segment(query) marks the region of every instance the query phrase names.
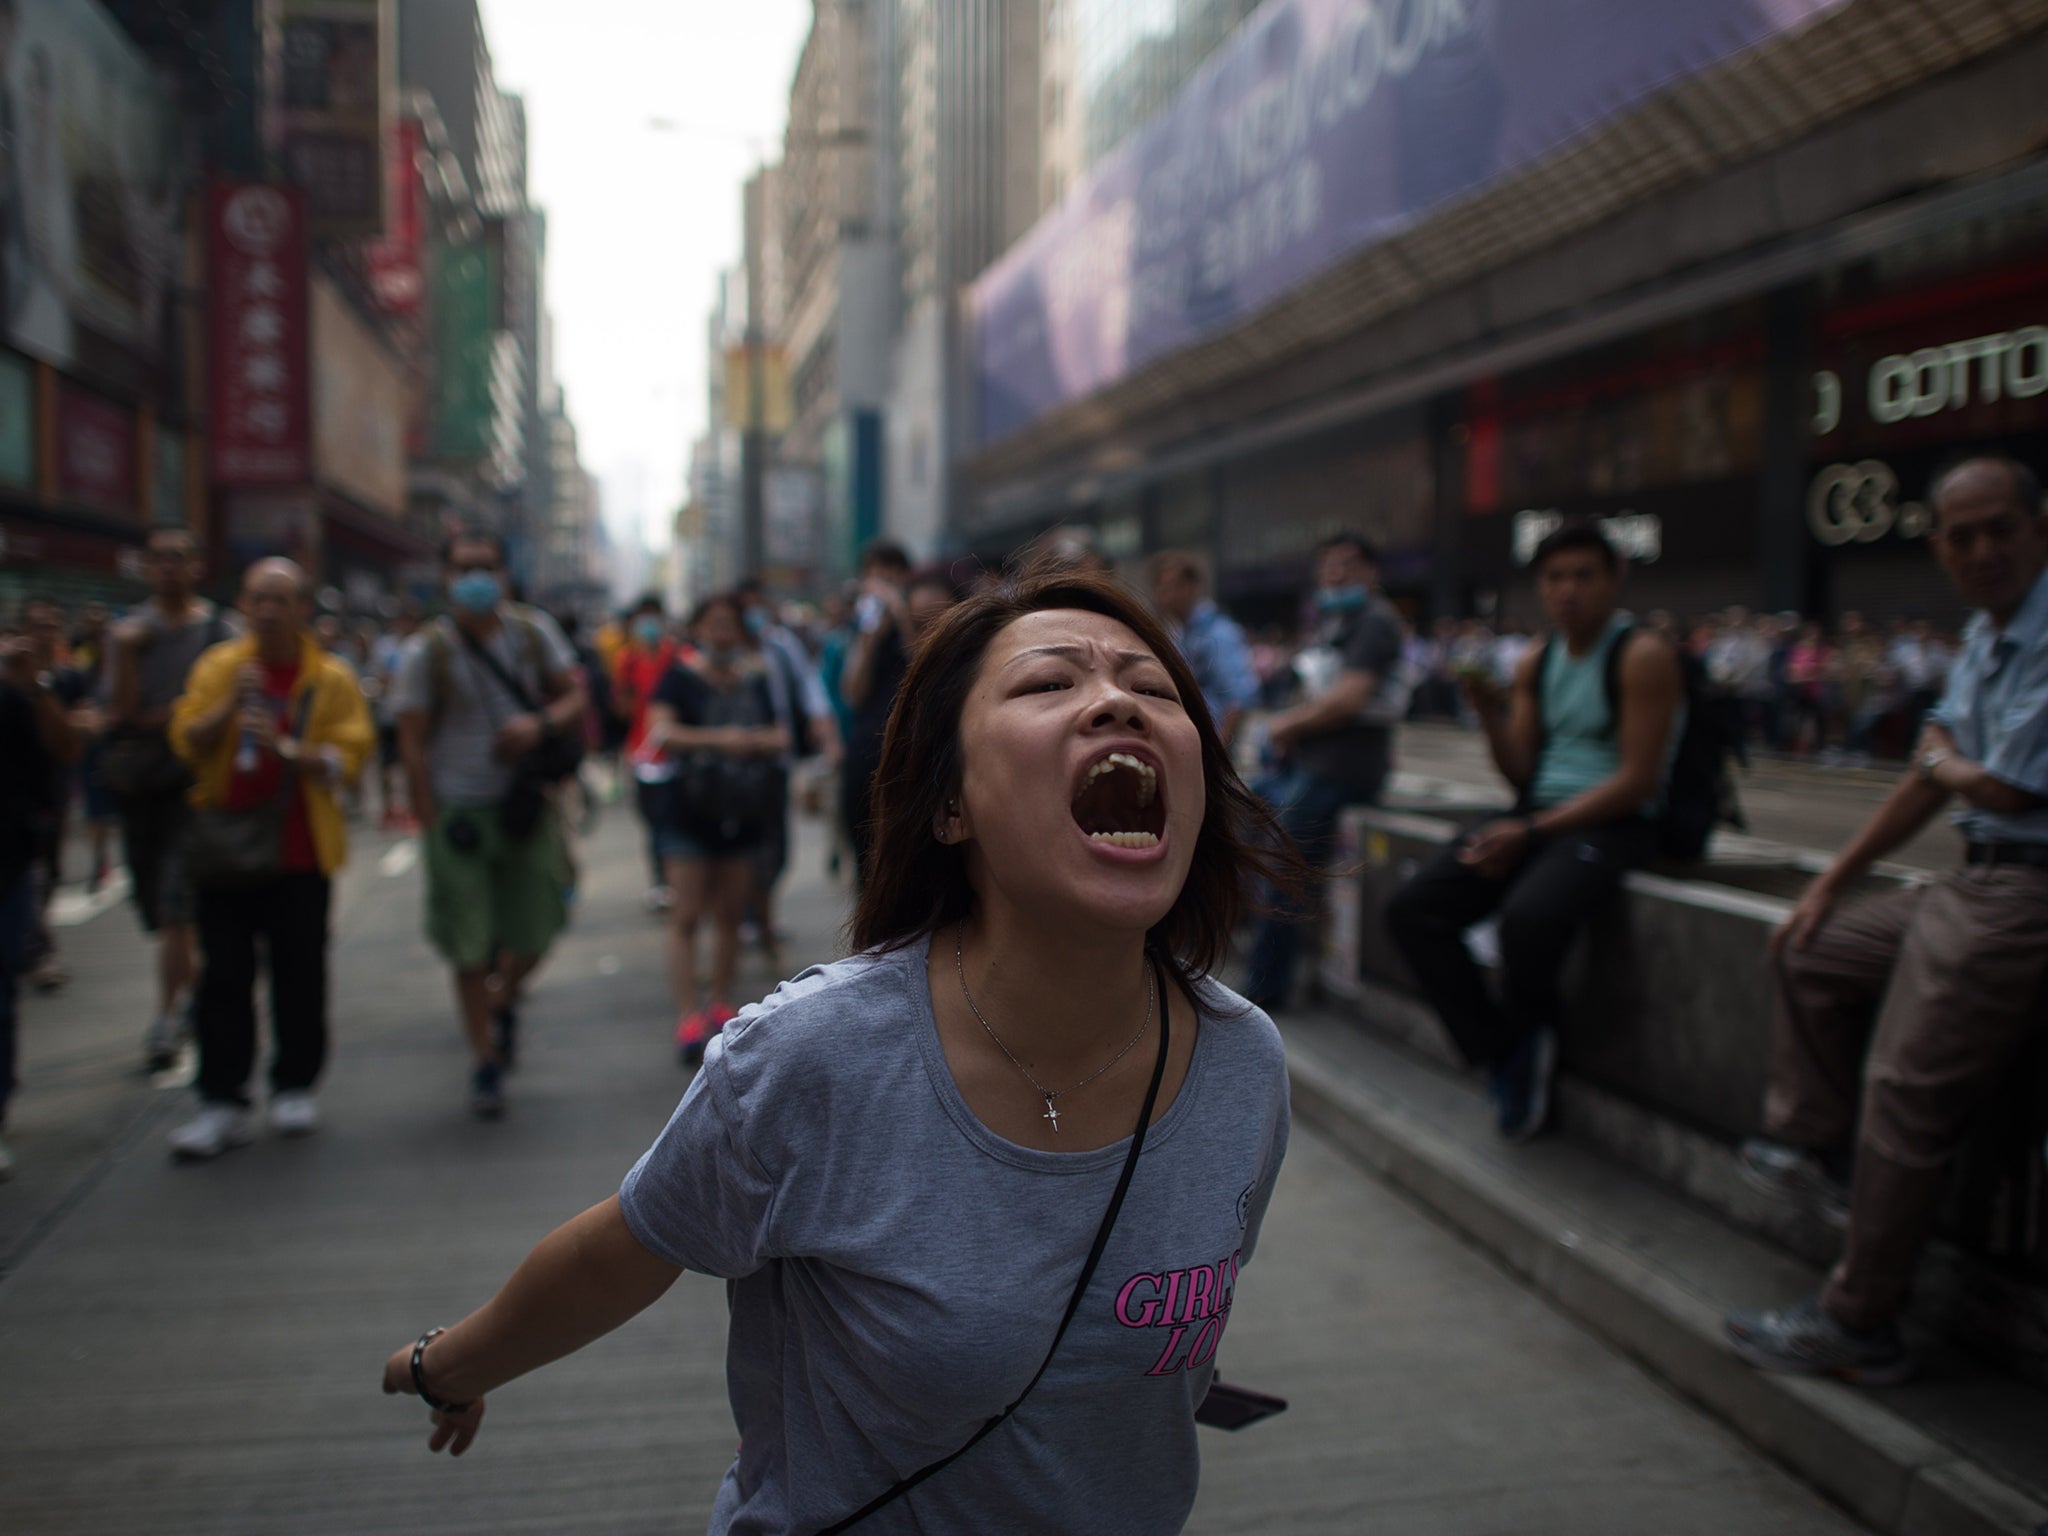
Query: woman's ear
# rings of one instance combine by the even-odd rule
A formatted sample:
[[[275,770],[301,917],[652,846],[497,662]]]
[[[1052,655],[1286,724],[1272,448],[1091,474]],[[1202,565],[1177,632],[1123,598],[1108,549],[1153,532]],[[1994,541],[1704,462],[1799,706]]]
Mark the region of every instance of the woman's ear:
[[[965,840],[966,834],[965,819],[959,799],[955,797],[947,800],[941,810],[934,818],[933,832],[936,840],[943,844],[954,844]]]

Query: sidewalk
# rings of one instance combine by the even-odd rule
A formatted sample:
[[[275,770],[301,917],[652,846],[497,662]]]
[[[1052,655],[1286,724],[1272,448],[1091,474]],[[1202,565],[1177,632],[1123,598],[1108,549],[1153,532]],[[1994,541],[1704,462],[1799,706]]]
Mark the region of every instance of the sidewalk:
[[[1641,1175],[1606,1161],[1560,1134],[1519,1149],[1500,1143],[1479,1085],[1365,1031],[1354,1016],[1309,1009],[1284,1020],[1297,1116],[1517,1274],[1539,1293],[1878,1529],[1901,1536],[2044,1536],[2048,1531],[2048,1396],[1953,1351],[1924,1351],[1921,1379],[1900,1389],[1860,1390],[1834,1381],[1761,1374],[1733,1356],[1720,1322],[1730,1307],[1778,1304],[1815,1290],[1820,1274]],[[1358,1004],[1367,1012],[1419,1005],[1376,990]],[[1578,1108],[1566,1082],[1563,1119]]]

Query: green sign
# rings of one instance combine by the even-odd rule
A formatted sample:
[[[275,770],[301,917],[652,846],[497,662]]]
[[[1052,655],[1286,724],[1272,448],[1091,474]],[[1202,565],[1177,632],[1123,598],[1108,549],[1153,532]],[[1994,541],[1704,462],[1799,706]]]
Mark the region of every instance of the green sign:
[[[494,254],[488,245],[479,242],[465,245],[439,245],[433,259],[434,329],[438,363],[434,417],[434,444],[438,457],[471,460],[487,457],[492,448],[494,414],[492,388],[496,278]]]
[[[27,360],[13,353],[0,352],[0,484],[23,489],[33,488],[35,469],[34,369]]]

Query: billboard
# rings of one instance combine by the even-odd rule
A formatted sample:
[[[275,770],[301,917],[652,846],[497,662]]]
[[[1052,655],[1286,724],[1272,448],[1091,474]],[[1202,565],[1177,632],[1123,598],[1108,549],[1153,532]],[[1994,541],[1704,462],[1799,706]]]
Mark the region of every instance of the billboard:
[[[317,237],[370,236],[384,231],[387,149],[393,127],[386,110],[394,95],[392,29],[387,0],[282,0],[276,114],[278,145],[290,180],[306,192],[309,224]]]
[[[209,188],[207,203],[213,480],[217,485],[235,487],[294,485],[310,479],[308,253],[304,197],[298,189],[267,184],[215,182]]]
[[[0,28],[0,289],[5,336],[18,349],[69,370],[107,348],[153,363],[160,351],[165,307],[175,276],[181,207],[179,137],[173,99],[146,61],[95,0],[14,0],[12,28]]]
[[[1166,356],[1238,324],[1353,254],[1403,232],[1439,206],[1521,171],[1688,75],[1848,4],[1848,0],[1689,0],[1685,5],[1647,5],[1638,0],[1269,0],[1156,118],[1133,135],[972,286],[969,298],[981,440],[989,442]]]

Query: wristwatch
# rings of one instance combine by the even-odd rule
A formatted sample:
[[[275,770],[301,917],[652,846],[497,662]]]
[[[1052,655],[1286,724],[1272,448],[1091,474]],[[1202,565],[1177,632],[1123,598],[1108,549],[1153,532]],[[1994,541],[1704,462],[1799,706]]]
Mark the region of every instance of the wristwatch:
[[[1953,756],[1952,752],[1937,748],[1924,753],[1917,761],[1916,768],[1918,776],[1922,782],[1932,782],[1934,775],[1941,765]]]

